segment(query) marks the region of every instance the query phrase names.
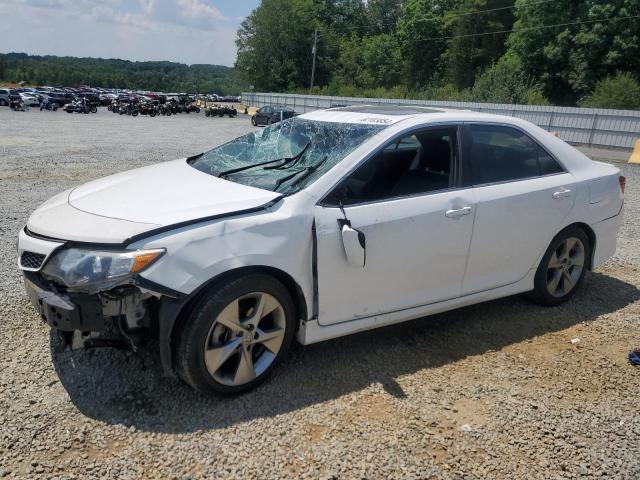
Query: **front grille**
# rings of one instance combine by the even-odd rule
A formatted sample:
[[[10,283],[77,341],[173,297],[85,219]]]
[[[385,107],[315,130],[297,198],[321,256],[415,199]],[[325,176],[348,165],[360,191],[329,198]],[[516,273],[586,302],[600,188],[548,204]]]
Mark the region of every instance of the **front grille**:
[[[21,256],[20,263],[23,268],[34,269],[39,269],[47,256],[29,251],[24,251]]]

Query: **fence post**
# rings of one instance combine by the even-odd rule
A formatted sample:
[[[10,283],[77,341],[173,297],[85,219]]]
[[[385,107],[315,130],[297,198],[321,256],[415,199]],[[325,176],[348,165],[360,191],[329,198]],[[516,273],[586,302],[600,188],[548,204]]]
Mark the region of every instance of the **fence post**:
[[[551,110],[547,131],[551,131],[552,127],[553,127],[553,123],[555,112],[555,110]]]
[[[598,117],[599,119],[598,113],[594,114],[593,120],[589,137],[588,144],[590,146],[592,146],[593,142],[593,138],[595,134],[595,132],[597,128],[598,122]]]

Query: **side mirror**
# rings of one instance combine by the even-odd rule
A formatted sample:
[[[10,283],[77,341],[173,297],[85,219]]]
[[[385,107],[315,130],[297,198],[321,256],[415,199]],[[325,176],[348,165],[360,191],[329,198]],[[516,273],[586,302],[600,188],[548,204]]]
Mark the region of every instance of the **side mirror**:
[[[366,258],[366,244],[365,237],[363,233],[351,227],[349,223],[343,220],[341,228],[341,233],[344,249],[348,260],[352,265],[363,268],[365,266]]]

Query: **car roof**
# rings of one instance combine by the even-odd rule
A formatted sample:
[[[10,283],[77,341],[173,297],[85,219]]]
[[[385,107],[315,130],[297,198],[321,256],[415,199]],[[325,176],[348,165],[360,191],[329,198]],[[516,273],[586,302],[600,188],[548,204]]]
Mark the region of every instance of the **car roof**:
[[[317,121],[387,125],[391,125],[407,119],[416,118],[427,120],[445,114],[468,112],[468,111],[456,109],[448,109],[432,107],[410,106],[396,105],[390,104],[388,105],[364,105],[344,106],[322,110],[317,110],[303,114],[299,118]]]
[[[303,114],[296,118],[308,120],[342,123],[367,124],[375,124],[383,126],[389,126],[401,123],[408,125],[415,125],[446,122],[483,122],[497,123],[515,126],[531,125],[530,123],[514,117],[474,111],[465,109],[451,109],[431,107],[392,105],[360,105],[356,106],[339,107],[313,111]]]
[[[391,105],[358,105],[330,108],[329,110],[336,112],[347,112],[373,114],[379,115],[398,116],[416,115],[430,113],[439,113],[447,111],[446,109],[438,108],[407,105]]]

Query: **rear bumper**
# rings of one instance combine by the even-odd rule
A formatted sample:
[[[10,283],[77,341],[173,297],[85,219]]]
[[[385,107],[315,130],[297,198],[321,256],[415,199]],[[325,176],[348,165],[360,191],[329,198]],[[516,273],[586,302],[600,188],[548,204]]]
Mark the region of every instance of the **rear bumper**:
[[[593,254],[592,269],[595,269],[604,263],[615,254],[616,250],[618,233],[621,225],[623,215],[621,210],[619,214],[615,216],[592,225],[591,225],[596,237],[596,241],[595,250]]]
[[[68,295],[61,295],[43,288],[25,276],[24,281],[26,292],[31,302],[38,312],[42,320],[52,328],[62,331],[72,332],[76,330],[90,332],[101,332],[106,330],[106,324],[102,309],[102,303],[97,295],[76,294]]]

